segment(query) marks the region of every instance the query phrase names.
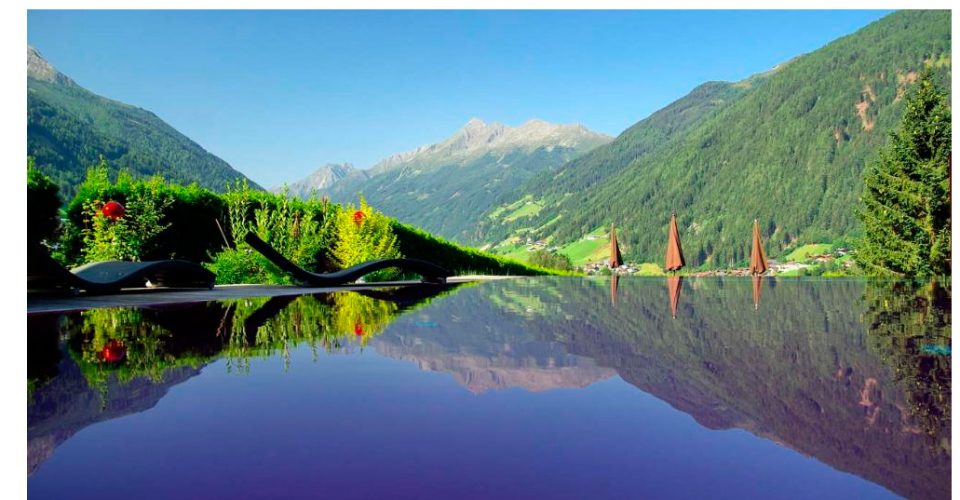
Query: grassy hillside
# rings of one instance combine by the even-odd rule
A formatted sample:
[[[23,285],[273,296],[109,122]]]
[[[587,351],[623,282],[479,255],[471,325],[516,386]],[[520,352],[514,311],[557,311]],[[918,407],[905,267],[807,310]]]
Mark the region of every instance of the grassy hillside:
[[[759,217],[768,253],[774,257],[795,245],[857,236],[860,227],[853,213],[861,188],[861,176],[865,163],[874,156],[900,118],[905,95],[924,66],[932,67],[941,86],[950,89],[950,13],[945,11],[905,11],[892,14],[851,35],[843,37],[814,52],[794,59],[770,74],[729,86],[741,92],[700,116],[643,153],[627,147],[626,133],[613,143],[559,169],[554,177],[556,191],[543,191],[544,179],[532,180],[523,191],[544,194],[536,200],[545,205],[535,216],[525,219],[522,226],[537,228],[530,236],[535,239],[553,238],[555,244],[574,241],[595,227],[616,223],[627,251],[627,260],[661,262],[670,213],[676,210],[688,265],[730,266],[746,261],[752,221]],[[491,241],[502,241],[520,224],[501,221],[484,231]],[[546,228],[542,225],[560,215],[560,220]],[[564,177],[578,180],[564,184]],[[637,131],[644,122],[629,130]]]
[[[58,79],[47,81],[28,77],[27,122],[27,154],[35,158],[37,168],[54,180],[65,194],[72,197],[77,186],[83,181],[87,168],[98,163],[101,154],[109,163],[114,173],[124,169],[139,178],[159,174],[180,184],[195,182],[206,188],[222,191],[232,182],[246,178],[220,158],[208,152],[149,111],[93,94],[61,75]]]

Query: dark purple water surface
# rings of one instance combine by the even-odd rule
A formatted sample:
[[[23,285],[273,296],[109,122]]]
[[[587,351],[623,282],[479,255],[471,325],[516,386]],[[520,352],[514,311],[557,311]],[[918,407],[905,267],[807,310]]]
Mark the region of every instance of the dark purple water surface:
[[[28,493],[31,498],[874,498],[887,497],[946,498],[950,490],[949,291],[934,285],[868,284],[857,281],[764,280],[757,303],[750,280],[684,280],[674,319],[669,288],[663,280],[621,278],[618,282],[572,278],[534,278],[482,283],[458,288],[248,300],[142,310],[104,310],[29,317]]]

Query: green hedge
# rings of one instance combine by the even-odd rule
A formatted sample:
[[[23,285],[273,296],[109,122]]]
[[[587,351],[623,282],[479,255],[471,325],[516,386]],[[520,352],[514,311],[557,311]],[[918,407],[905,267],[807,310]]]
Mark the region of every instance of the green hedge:
[[[516,275],[576,275],[576,273],[530,266],[519,262],[488,254],[472,248],[460,246],[426,232],[418,228],[393,220],[392,228],[398,239],[401,252],[405,257],[427,260],[441,266],[458,275],[471,274]]]
[[[286,199],[284,195],[255,190],[241,184],[221,196],[195,184],[184,186],[168,183],[159,178],[136,180],[122,172],[115,181],[110,181],[105,162],[91,168],[76,195],[65,207],[66,224],[58,241],[57,236],[59,202],[55,184],[35,170],[28,170],[28,232],[31,238],[46,239],[56,243],[58,256],[68,266],[83,264],[84,231],[90,215],[83,212],[92,202],[116,201],[124,205],[133,195],[147,193],[170,200],[164,206],[159,226],[168,226],[145,244],[140,255],[143,260],[177,258],[208,263],[218,259],[224,268],[236,271],[229,281],[262,282],[262,276],[244,271],[250,263],[232,261],[224,252],[228,245],[225,241],[234,239],[229,206],[242,202],[245,224],[263,224],[255,215],[264,208],[271,218],[275,217],[304,220],[322,218],[337,212],[341,207],[319,200]],[[400,251],[406,257],[428,260],[459,274],[535,275],[570,275],[574,273],[532,266],[457,245],[419,229],[390,219],[390,228],[396,235]],[[335,271],[330,244],[316,250],[316,255],[296,259],[315,272]],[[273,220],[268,227],[289,226]],[[258,232],[275,231],[264,226]],[[237,242],[231,241],[228,246],[236,248]],[[271,235],[260,235],[272,242]]]
[[[54,241],[60,227],[59,210],[61,203],[58,193],[59,189],[55,183],[33,166],[33,160],[28,158],[27,181],[27,236],[29,242]]]

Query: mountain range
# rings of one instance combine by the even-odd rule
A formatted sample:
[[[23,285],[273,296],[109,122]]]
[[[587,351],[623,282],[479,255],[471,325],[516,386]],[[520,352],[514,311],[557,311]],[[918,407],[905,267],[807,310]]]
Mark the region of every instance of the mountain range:
[[[401,220],[463,243],[489,248],[507,242],[537,241],[560,248],[616,223],[626,259],[637,262],[660,262],[670,214],[676,211],[688,265],[718,267],[738,265],[746,260],[753,219],[759,219],[768,254],[776,256],[802,243],[853,240],[861,230],[855,212],[862,186],[862,172],[899,121],[907,93],[922,71],[929,68],[940,87],[950,90],[951,61],[950,12],[901,10],[819,49],[737,82],[709,81],[620,133],[614,140],[578,125],[556,125],[534,119],[516,128],[473,119],[445,141],[386,158],[367,171],[329,164],[289,188],[294,195],[316,192],[339,202],[352,202],[362,193],[368,202]]]
[[[775,257],[803,243],[853,241],[862,231],[854,212],[862,189],[862,172],[897,125],[910,90],[925,69],[949,93],[952,73],[950,11],[901,11],[889,15],[852,34],[738,82],[706,82],[612,138],[578,125],[558,125],[535,119],[515,127],[473,119],[445,140],[388,157],[366,170],[347,164],[328,164],[286,188],[294,196],[324,195],[336,202],[356,202],[359,196],[392,217],[462,243],[490,248],[505,242],[540,242],[549,247],[563,247],[616,223],[625,259],[635,262],[661,262],[670,213],[676,212],[688,266],[737,266],[746,260],[753,219],[759,219],[768,254]],[[244,176],[148,111],[96,95],[53,68],[35,49],[28,48],[28,155],[71,196],[87,168],[104,156],[113,170],[126,169],[138,177],[159,174],[178,183],[194,182],[219,191]]]
[[[246,180],[251,186],[259,187],[228,164],[173,128],[150,111],[100,96],[85,89],[48,63],[35,48],[27,47],[27,155],[34,158],[36,167],[60,185],[62,197],[70,198],[84,178],[87,168],[98,163],[101,156],[108,161],[111,172],[126,170],[136,177],[146,177],[159,174],[168,180],[183,184],[194,183],[220,192],[235,181]]]
[[[367,170],[358,170],[349,165],[326,164],[306,178],[288,186],[289,193],[296,196],[325,195],[335,202],[355,204],[361,194],[370,204],[404,222],[416,225],[436,234],[461,241],[470,241],[480,216],[537,173],[554,169],[585,152],[610,141],[611,137],[591,131],[581,125],[561,125],[534,119],[514,128],[498,123],[488,123],[473,117],[460,129],[443,141],[387,157]]]

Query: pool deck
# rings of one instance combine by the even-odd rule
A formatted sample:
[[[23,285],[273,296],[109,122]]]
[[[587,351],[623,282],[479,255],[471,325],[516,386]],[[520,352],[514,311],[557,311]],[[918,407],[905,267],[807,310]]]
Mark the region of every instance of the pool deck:
[[[268,297],[325,293],[358,290],[364,290],[402,286],[433,286],[430,284],[417,281],[363,283],[332,287],[303,287],[288,285],[219,285],[210,290],[186,289],[132,289],[116,294],[43,295],[27,293],[27,314],[48,313],[63,313],[98,308],[151,306],[158,305],[203,302],[250,297]],[[515,276],[458,276],[446,279],[448,284],[505,279],[513,278]]]

